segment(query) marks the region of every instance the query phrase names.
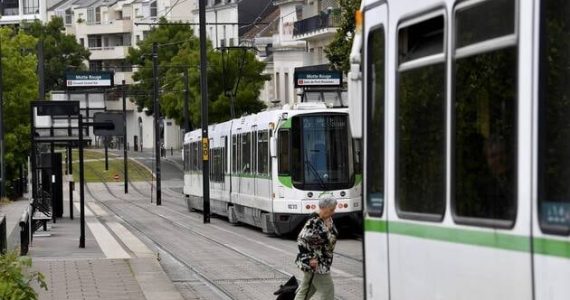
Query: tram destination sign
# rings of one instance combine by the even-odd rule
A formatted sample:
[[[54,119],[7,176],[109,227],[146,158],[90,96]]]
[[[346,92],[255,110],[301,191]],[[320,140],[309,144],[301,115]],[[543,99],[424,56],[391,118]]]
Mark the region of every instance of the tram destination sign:
[[[330,87],[342,86],[342,73],[337,71],[319,70],[317,71],[295,71],[294,77],[295,81],[295,87],[317,87],[321,86]]]
[[[113,87],[114,83],[113,81],[114,77],[113,72],[107,72],[104,71],[100,72],[67,72],[65,75],[66,88],[80,88],[103,87]]]

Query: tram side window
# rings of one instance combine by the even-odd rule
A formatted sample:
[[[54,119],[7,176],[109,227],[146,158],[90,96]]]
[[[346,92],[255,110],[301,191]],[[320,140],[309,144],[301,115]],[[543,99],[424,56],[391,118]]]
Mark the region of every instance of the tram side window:
[[[435,221],[441,220],[445,210],[445,76],[444,35],[444,16],[439,16],[398,29],[400,61],[398,69],[399,80],[397,108],[397,202],[398,214],[403,218],[408,218]]]
[[[284,129],[278,131],[278,171],[279,175],[290,175],[290,143],[289,130],[282,130]]]
[[[268,140],[269,142],[268,135],[268,130],[258,132],[258,174],[263,175],[267,175],[269,172],[269,155]]]
[[[234,135],[232,137],[232,172],[235,173],[237,172],[237,137],[238,136]]]
[[[570,126],[568,121],[570,117],[570,49],[570,2],[559,0],[542,1],[541,31],[543,34],[540,52],[541,58],[540,72],[539,125],[539,153],[538,166],[539,170],[538,195],[538,209],[541,228],[543,232],[565,235],[570,234],[570,185],[567,181],[570,177]]]
[[[454,173],[452,177],[452,204],[456,222],[466,224],[497,227],[511,227],[516,217],[516,185],[517,85],[517,57],[515,23],[515,5],[514,0],[481,1],[466,7],[459,7],[455,13],[456,25],[455,32],[456,38],[460,43],[456,46],[453,83],[455,92],[453,103],[455,122],[452,134],[454,157],[452,161]]]
[[[257,169],[257,156],[258,146],[257,135],[257,131],[254,131],[250,133],[252,141],[251,146],[252,151],[251,158],[251,164],[250,173],[255,174]]]
[[[242,161],[240,172],[246,174],[250,173],[251,165],[251,134],[250,132],[242,135],[242,153],[241,151],[242,156],[241,163]]]
[[[368,143],[368,155],[369,159],[366,163],[367,179],[366,210],[369,215],[375,217],[381,217],[383,212],[384,202],[384,147],[385,143],[384,138],[384,114],[385,100],[384,95],[385,87],[384,82],[385,60],[385,41],[383,28],[380,28],[372,30],[368,39],[368,63],[366,71],[367,73],[367,102],[368,120],[366,136]]]
[[[190,169],[190,145],[188,144],[184,144],[184,171],[188,172]]]

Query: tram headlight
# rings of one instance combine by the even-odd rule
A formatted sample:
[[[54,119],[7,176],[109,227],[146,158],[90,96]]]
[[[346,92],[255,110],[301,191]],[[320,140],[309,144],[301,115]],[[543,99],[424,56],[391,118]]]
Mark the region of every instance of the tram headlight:
[[[312,198],[313,197],[313,193],[312,192],[308,192],[307,195],[308,198]]]
[[[345,191],[341,191],[340,194],[341,197],[343,197],[347,194],[346,193]]]

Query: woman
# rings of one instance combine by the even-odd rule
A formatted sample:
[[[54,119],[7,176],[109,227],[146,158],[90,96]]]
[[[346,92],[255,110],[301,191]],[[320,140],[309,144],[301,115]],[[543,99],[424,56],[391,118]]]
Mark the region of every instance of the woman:
[[[295,300],[300,300],[309,299],[312,297],[319,297],[323,300],[330,300],[334,299],[334,285],[330,274],[330,270],[333,259],[333,253],[338,233],[332,219],[337,203],[336,199],[327,198],[319,200],[319,212],[312,215],[304,226],[297,239],[299,251],[296,261],[296,265],[302,270],[304,274],[302,282],[296,294]]]

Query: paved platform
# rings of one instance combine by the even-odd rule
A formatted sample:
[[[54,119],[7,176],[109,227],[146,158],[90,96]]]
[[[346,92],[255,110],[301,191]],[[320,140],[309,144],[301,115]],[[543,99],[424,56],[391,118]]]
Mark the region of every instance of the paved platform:
[[[43,290],[37,284],[33,287],[38,292],[40,300],[81,299],[88,300],[154,299],[177,300],[184,299],[163,270],[156,257],[137,237],[121,224],[120,219],[93,202],[86,202],[85,211],[85,248],[79,248],[80,227],[78,193],[75,193],[74,220],[69,219],[69,201],[64,199],[64,216],[55,223],[48,223],[48,230],[39,229],[35,234],[28,254],[32,259],[32,271],[39,271],[45,275],[48,290]],[[67,187],[64,187],[64,195],[68,195]]]

